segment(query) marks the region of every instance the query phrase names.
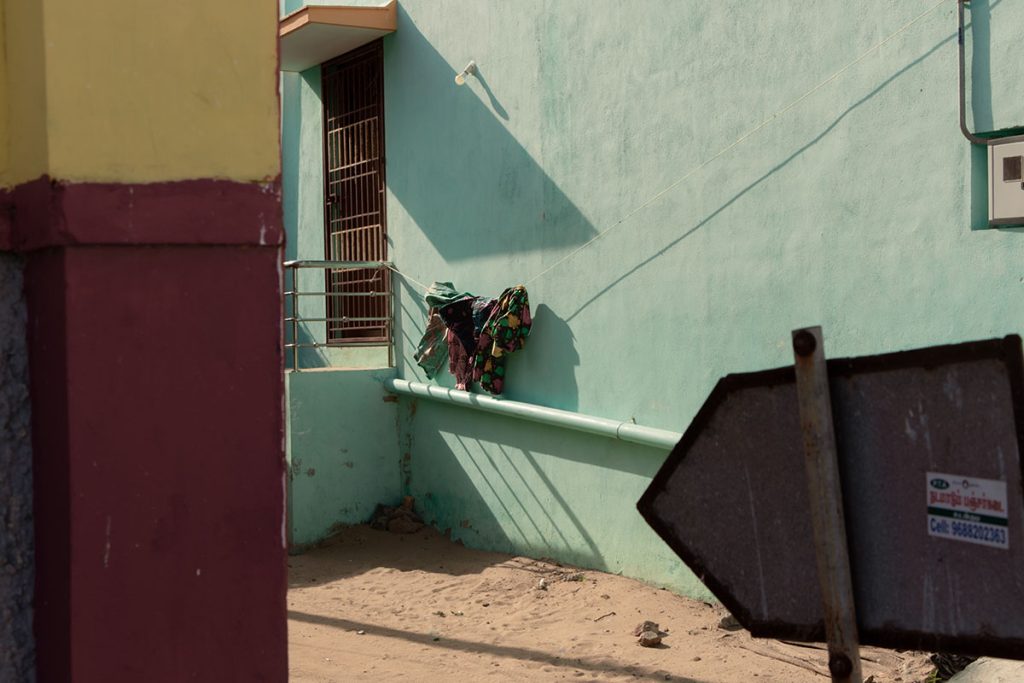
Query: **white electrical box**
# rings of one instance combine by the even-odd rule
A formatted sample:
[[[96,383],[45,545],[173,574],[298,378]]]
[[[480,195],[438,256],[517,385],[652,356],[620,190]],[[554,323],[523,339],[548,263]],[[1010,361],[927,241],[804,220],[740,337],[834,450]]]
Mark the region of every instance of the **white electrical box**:
[[[988,146],[989,172],[989,226],[1024,226],[1024,141],[1001,143],[995,143]]]

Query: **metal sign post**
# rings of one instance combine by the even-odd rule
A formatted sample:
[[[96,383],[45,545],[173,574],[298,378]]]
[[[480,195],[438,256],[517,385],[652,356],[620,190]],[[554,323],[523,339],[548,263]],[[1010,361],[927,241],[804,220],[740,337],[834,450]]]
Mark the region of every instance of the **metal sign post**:
[[[862,679],[853,591],[848,553],[828,378],[820,326],[794,331],[792,338],[795,355],[796,386],[805,458],[808,492],[818,574],[825,619],[825,628],[829,654],[828,666],[834,683],[861,683]]]

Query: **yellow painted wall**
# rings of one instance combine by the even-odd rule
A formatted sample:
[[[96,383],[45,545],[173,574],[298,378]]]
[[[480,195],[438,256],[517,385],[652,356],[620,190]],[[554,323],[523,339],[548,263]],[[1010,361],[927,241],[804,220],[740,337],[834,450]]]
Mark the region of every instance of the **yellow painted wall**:
[[[48,173],[55,178],[77,181],[142,182],[196,178],[263,180],[279,175],[276,33],[276,3],[244,0],[5,0],[10,158],[0,174],[0,184],[11,185]]]
[[[144,181],[202,177],[257,179],[273,177],[279,173],[276,44],[277,13],[275,3],[246,0],[91,0],[44,0],[51,175],[76,180]]]
[[[47,147],[45,80],[45,62],[41,0],[3,0],[4,69],[3,104],[6,132],[3,136],[4,163],[0,164],[0,186],[11,186],[37,177],[47,172]]]
[[[3,181],[9,168],[8,133],[8,108],[9,104],[7,84],[6,61],[6,47],[4,23],[5,9],[5,0],[0,0],[0,187],[4,186]]]

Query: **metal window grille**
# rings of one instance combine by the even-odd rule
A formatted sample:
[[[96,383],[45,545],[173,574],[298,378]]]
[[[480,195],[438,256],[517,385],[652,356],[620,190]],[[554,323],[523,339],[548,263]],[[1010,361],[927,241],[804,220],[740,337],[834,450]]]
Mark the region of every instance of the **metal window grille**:
[[[382,42],[378,40],[324,64],[322,68],[322,90],[324,125],[326,258],[330,261],[387,261],[384,165],[383,57]],[[386,324],[388,295],[390,291],[390,274],[386,269],[327,270],[327,294],[372,294],[368,296],[327,296],[327,339],[329,343],[390,341],[390,326]]]

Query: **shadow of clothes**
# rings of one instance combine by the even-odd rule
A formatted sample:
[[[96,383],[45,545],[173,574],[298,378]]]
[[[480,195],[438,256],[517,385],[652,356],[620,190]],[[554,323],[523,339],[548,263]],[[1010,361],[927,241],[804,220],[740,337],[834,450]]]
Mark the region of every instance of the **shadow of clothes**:
[[[393,196],[442,257],[449,263],[492,255],[559,249],[584,243],[597,232],[594,227],[501,122],[509,116],[484,78],[470,79],[461,88],[453,83],[455,71],[419,30],[402,5],[398,7],[398,31],[385,39],[388,167],[388,187]],[[491,108],[472,91],[477,80],[490,100]],[[453,210],[453,192],[458,196],[457,210]]]
[[[546,304],[539,304],[533,311],[533,324],[525,348],[509,356],[507,372],[508,398],[571,411],[577,410],[579,405],[579,395],[575,369],[580,365],[580,358],[575,346],[575,338],[571,327]]]
[[[432,634],[392,628],[374,624],[289,610],[287,619],[301,622],[325,626],[347,631],[362,631],[379,637],[400,639],[426,646],[488,656],[537,662],[552,666],[564,667],[566,673],[583,669],[597,674],[614,673],[640,679],[665,681],[668,677],[682,683],[702,683],[695,679],[666,674],[665,670],[657,670],[637,665],[625,667],[613,660],[605,658],[585,658],[569,657],[542,650],[493,644],[448,637],[438,638]]]
[[[703,228],[746,195],[814,146],[836,129],[841,122],[855,110],[866,103],[903,75],[938,51],[945,45],[958,36],[954,33],[939,42],[920,56],[901,68],[847,108],[820,132],[750,183],[690,228],[649,256],[630,268],[603,287],[578,307],[566,320],[571,321],[606,293],[646,266],[667,253],[686,239]]]

